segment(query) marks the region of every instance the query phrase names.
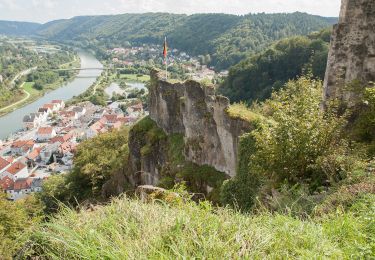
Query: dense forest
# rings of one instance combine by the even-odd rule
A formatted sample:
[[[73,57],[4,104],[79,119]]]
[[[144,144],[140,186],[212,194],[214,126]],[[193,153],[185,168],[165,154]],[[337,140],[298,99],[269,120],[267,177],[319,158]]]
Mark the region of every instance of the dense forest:
[[[6,21],[0,21],[0,34],[14,36],[26,36],[31,35],[37,31],[37,30],[41,25],[37,23],[26,22]]]
[[[230,69],[229,75],[220,87],[219,90],[222,94],[228,97],[234,102],[245,101],[249,103],[256,100],[264,100],[270,97],[273,89],[277,90],[285,84],[289,79],[294,79],[303,73],[307,74],[311,74],[315,77],[322,80],[324,77],[327,60],[331,30],[327,29],[317,33],[313,33],[307,36],[297,36],[281,40],[277,42],[262,52],[245,59]]]
[[[263,50],[274,41],[287,37],[298,35],[306,35],[312,32],[328,27],[336,22],[337,18],[326,18],[297,12],[290,14],[252,14],[241,16],[222,14],[206,14],[184,15],[161,13],[133,14],[127,14],[108,16],[83,16],[70,19],[53,21],[39,26],[35,31],[34,27],[29,33],[42,37],[53,40],[70,42],[84,46],[82,47],[103,45],[110,47],[120,46],[128,42],[132,44],[155,43],[162,43],[164,36],[167,35],[170,47],[179,49],[193,55],[211,55],[210,66],[215,66],[217,70],[225,69],[237,63],[247,56]],[[7,33],[7,28],[0,29],[0,33]]]
[[[240,16],[221,14],[198,14],[190,16],[160,13],[153,13],[149,14],[128,14],[111,16],[78,17],[68,20],[56,21],[43,25],[37,33],[41,36],[57,40],[78,40],[83,43],[90,44],[99,42],[105,44],[114,46],[128,41],[134,44],[151,43],[161,43],[166,34],[168,37],[170,46],[187,52],[192,55],[209,54],[213,57],[210,64],[221,70],[235,64],[247,55],[262,50],[272,42],[279,39],[295,35],[304,35],[327,27],[337,21],[333,18],[325,18],[302,13],[284,14],[260,14]]]

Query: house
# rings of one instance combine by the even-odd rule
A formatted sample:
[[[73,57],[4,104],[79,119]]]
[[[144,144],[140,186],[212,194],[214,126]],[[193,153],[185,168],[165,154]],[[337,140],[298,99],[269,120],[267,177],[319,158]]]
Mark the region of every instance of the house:
[[[11,153],[14,155],[22,155],[22,156],[26,155],[33,149],[35,142],[32,140],[19,140],[17,141],[16,141],[11,144]]]
[[[49,143],[53,143],[60,142],[61,144],[66,142],[72,139],[73,138],[73,134],[69,133],[68,134],[57,136],[54,137],[50,139]]]
[[[55,104],[54,104],[48,103],[50,104],[45,104],[44,103],[43,108],[49,109],[53,112],[57,112],[59,109],[58,110],[59,105]]]
[[[1,157],[0,158],[0,174],[6,170],[10,165],[11,163],[7,160]]]
[[[102,108],[103,109],[100,109],[96,111],[95,112],[92,117],[94,118],[92,119],[99,120],[106,114],[106,110]]]
[[[13,163],[6,169],[6,170],[1,173],[0,174],[0,179],[6,178],[7,177],[15,181],[20,178],[25,178],[29,176],[28,168],[27,167],[24,163],[17,161]]]
[[[36,166],[36,162],[39,158],[40,160],[40,155],[42,148],[43,147],[39,147],[37,148],[36,148],[29,153],[26,158],[27,159],[27,163],[28,167],[32,168]]]
[[[39,113],[32,113],[23,117],[23,125],[24,129],[32,129],[38,126],[42,123],[43,123],[44,118],[43,114]]]
[[[99,122],[100,122],[110,128],[112,128],[117,121],[117,115],[115,114],[107,114],[105,115],[101,118]]]
[[[0,180],[0,189],[5,190],[3,191],[10,189],[12,189],[14,184],[14,181],[10,178],[7,176],[5,177],[4,178]]]
[[[23,178],[16,181],[15,181],[12,188],[6,190],[8,195],[8,198],[12,200],[17,200],[21,199],[34,192],[40,192],[42,189],[42,181],[44,180],[37,178]]]
[[[143,114],[144,113],[143,108],[143,107],[142,103],[137,103],[139,104],[132,105],[127,108],[126,111],[129,115],[135,116],[137,117]]]
[[[79,118],[85,114],[86,113],[86,109],[84,107],[76,106],[74,107],[73,107],[72,111],[73,111],[77,114],[78,118]]]
[[[64,118],[72,120],[78,119],[78,114],[74,111],[60,111],[59,114],[62,118]]]
[[[61,143],[57,142],[55,143],[49,144],[43,147],[40,153],[40,157],[41,161],[42,161],[47,164],[53,159],[54,160],[53,156],[58,153],[60,144]]]
[[[51,102],[52,104],[56,104],[59,111],[60,110],[62,109],[65,108],[65,104],[63,100],[52,100]]]
[[[100,121],[99,121],[95,123],[86,130],[86,138],[90,139],[98,135],[98,134],[104,132],[101,130],[105,129],[105,125]]]
[[[40,127],[37,132],[36,136],[36,140],[41,141],[47,141],[56,136],[56,132],[55,132],[54,128],[50,127]]]
[[[42,107],[37,110],[39,111],[37,112],[42,113],[48,116],[48,115],[52,113],[52,109],[48,107]]]
[[[64,156],[72,156],[74,153],[76,149],[77,144],[70,142],[64,142],[66,143],[62,143],[59,147],[59,153],[63,155]]]

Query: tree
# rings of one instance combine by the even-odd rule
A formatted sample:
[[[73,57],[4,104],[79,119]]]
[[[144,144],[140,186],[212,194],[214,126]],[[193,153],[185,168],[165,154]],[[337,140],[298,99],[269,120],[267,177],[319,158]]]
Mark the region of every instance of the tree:
[[[340,150],[340,134],[343,126],[344,120],[336,117],[335,113],[329,112],[323,112],[320,107],[321,101],[322,86],[321,82],[307,77],[302,77],[297,80],[288,82],[284,88],[277,92],[274,92],[270,101],[266,102],[269,110],[272,111],[271,121],[263,121],[258,129],[252,132],[252,134],[256,142],[256,151],[251,157],[251,170],[265,176],[273,181],[276,187],[285,182],[292,184],[301,183],[307,183],[315,187],[337,180],[339,174],[341,169],[335,169],[332,171],[323,170],[319,164],[320,158],[330,155],[330,154]]]
[[[35,224],[39,222],[41,219],[40,211],[41,207],[39,203],[31,197],[15,202],[7,200],[6,195],[3,191],[0,191],[0,259],[11,259],[16,250],[22,247],[30,235]]]
[[[74,167],[71,173],[67,175],[67,179],[66,182],[72,195],[79,200],[90,197],[97,197],[101,195],[103,185],[115,174],[119,172],[125,174],[127,170],[127,161],[129,153],[128,142],[128,128],[123,128],[119,130],[114,130],[107,133],[101,134],[94,138],[83,142],[78,147],[77,152],[74,158]]]

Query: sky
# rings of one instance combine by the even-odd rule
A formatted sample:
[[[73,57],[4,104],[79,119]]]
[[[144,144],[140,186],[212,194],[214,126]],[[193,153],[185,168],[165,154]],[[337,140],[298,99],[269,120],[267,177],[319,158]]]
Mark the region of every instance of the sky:
[[[42,23],[53,20],[73,17],[83,15],[96,15],[109,14],[132,13],[157,12],[183,13],[187,14],[200,13],[219,13],[242,14],[266,12],[265,13],[293,12],[297,11],[324,16],[337,17],[339,14],[341,0],[189,0],[185,1],[181,0],[0,0],[0,20],[25,21],[39,22]]]

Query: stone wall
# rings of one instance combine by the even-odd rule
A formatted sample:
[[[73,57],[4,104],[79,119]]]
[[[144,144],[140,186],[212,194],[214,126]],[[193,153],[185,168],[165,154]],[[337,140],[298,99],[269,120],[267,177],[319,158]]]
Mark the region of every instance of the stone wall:
[[[324,88],[324,97],[325,101],[331,99],[337,98],[347,103],[349,106],[355,103],[358,92],[345,86],[355,81],[364,86],[371,81],[375,81],[375,0],[342,0],[342,3],[339,22],[334,28],[331,43],[331,47],[328,59],[327,69],[325,77]]]
[[[168,134],[181,134],[184,136],[185,148],[185,156],[186,160],[191,161],[199,165],[209,165],[213,167],[217,170],[225,173],[232,177],[236,175],[238,142],[241,135],[251,130],[251,124],[243,120],[231,118],[226,111],[229,105],[229,100],[221,96],[215,95],[215,89],[211,86],[203,86],[199,83],[195,81],[188,81],[181,83],[172,83],[162,79],[162,74],[159,75],[159,71],[153,70],[151,73],[150,100],[149,104],[150,116],[157,124],[161,128]]]

